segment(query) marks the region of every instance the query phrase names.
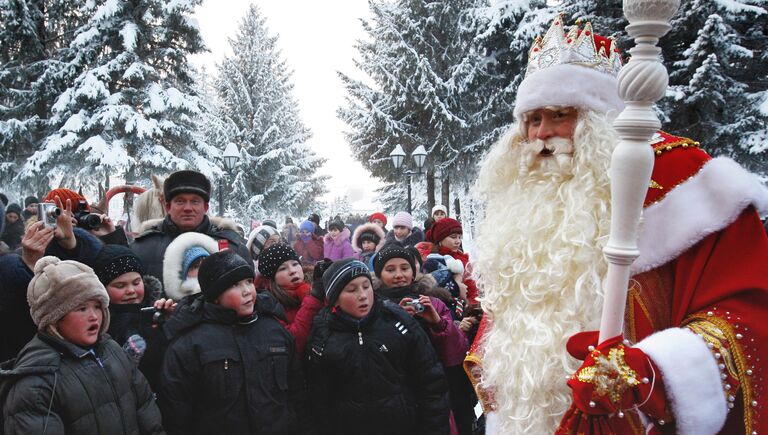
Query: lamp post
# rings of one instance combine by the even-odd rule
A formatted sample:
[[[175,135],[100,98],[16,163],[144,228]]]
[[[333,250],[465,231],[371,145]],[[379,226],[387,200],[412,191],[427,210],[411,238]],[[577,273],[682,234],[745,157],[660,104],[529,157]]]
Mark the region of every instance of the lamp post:
[[[225,149],[222,158],[227,177],[231,177],[236,166],[240,158],[239,151],[237,147],[234,143],[230,142]],[[219,178],[219,215],[224,216],[224,177]]]
[[[422,144],[415,149],[411,155],[416,165],[417,171],[413,172],[410,168],[403,171],[407,178],[407,205],[408,213],[412,214],[411,176],[415,174],[420,174],[424,164],[427,154],[426,150]],[[390,153],[390,157],[395,168],[397,170],[401,167],[405,159],[406,155],[401,145],[397,145],[394,150]]]

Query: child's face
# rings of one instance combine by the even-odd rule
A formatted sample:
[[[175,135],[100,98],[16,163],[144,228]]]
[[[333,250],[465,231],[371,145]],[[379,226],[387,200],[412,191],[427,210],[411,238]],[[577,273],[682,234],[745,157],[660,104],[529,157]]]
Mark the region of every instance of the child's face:
[[[187,273],[186,279],[187,278],[197,278],[199,273],[199,269],[200,265],[198,263],[198,265],[190,267]]]
[[[444,247],[454,252],[459,250],[461,245],[462,239],[462,234],[454,233],[440,241],[440,246]]]
[[[379,225],[382,229],[386,226],[385,225],[383,221],[379,219],[374,219],[372,222],[375,224]]]
[[[266,240],[262,249],[262,251],[266,249],[271,246],[280,242],[280,236],[278,235],[272,235]]]
[[[86,348],[92,346],[97,342],[103,318],[102,305],[98,300],[88,300],[68,313],[58,321],[56,325],[59,332],[64,339],[76,345]]]
[[[328,232],[331,236],[332,238],[336,238],[340,232],[340,230],[335,227],[331,228],[330,228]]]
[[[127,272],[112,280],[106,287],[111,304],[138,304],[143,300],[145,292],[143,280],[140,274],[136,272]]]
[[[256,291],[252,279],[248,278],[242,280],[222,293],[215,302],[221,306],[235,310],[237,313],[238,317],[247,317],[253,314],[256,297]]]
[[[395,226],[394,229],[394,233],[397,239],[403,239],[407,237],[410,233],[410,229],[404,226]]]
[[[366,240],[362,242],[362,250],[365,252],[371,252],[375,250],[376,246],[377,245],[373,242],[368,240]]]
[[[337,301],[336,306],[346,313],[354,318],[359,319],[363,318],[369,313],[373,302],[373,291],[370,280],[364,276],[360,276],[350,281],[342,290]]]
[[[433,217],[435,221],[436,222],[446,217],[446,213],[441,210],[437,210],[433,215]]]
[[[384,286],[392,288],[410,285],[413,280],[414,274],[409,262],[402,258],[391,258],[383,267],[380,278]]]
[[[288,260],[281,264],[278,269],[274,279],[277,285],[284,288],[293,287],[299,284],[303,280],[304,274],[300,263],[295,260]]]
[[[310,237],[312,234],[312,232],[305,230],[301,230],[300,232],[300,236],[306,238]]]

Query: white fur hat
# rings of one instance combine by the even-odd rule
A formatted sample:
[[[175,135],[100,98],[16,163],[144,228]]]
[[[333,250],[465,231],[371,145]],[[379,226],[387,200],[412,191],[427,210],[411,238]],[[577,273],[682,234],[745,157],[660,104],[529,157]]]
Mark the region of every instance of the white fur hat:
[[[431,215],[434,216],[435,212],[438,211],[442,211],[447,217],[448,212],[446,206],[439,204],[438,204],[434,206],[431,211]]]

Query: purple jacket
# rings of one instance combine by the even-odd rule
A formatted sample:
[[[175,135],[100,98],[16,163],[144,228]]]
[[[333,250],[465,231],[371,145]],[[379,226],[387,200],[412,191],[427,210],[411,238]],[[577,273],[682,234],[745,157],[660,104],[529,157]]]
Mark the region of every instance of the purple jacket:
[[[431,303],[441,317],[441,321],[436,325],[429,325],[429,336],[437,353],[440,360],[445,367],[450,367],[463,364],[468,348],[468,343],[466,335],[460,330],[454,322],[450,311],[444,303],[439,299],[433,296],[429,296]]]
[[[350,242],[350,232],[348,228],[344,228],[337,236],[334,240],[329,233],[324,236],[324,257],[336,261],[347,258],[357,258]]]

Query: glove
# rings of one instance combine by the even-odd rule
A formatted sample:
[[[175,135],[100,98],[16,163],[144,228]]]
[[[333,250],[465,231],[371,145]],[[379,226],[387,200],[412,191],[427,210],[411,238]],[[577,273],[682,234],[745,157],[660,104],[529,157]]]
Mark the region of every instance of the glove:
[[[322,279],[324,273],[333,262],[333,261],[327,258],[323,260],[316,263],[312,276],[312,283],[310,293],[310,295],[321,301],[325,301],[325,289],[323,284]]]
[[[596,346],[598,338],[597,330],[575,334],[567,343],[567,350],[573,357],[584,361],[583,365],[567,380],[572,392],[573,403],[562,419],[556,434],[572,433],[572,431],[590,433],[625,433],[627,421],[624,417],[624,412],[637,406],[647,415],[664,416],[666,411],[666,400],[663,384],[659,370],[642,350],[625,345],[622,335],[611,338]]]

